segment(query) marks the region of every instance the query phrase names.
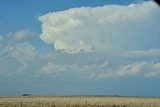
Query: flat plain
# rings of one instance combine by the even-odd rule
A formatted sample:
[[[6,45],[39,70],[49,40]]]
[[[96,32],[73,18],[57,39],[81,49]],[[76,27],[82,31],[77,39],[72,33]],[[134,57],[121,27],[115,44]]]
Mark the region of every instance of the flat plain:
[[[106,97],[100,96],[24,96],[16,97],[10,96],[8,97],[0,97],[0,107],[160,107],[160,98],[141,97],[129,97],[111,96],[104,96]]]

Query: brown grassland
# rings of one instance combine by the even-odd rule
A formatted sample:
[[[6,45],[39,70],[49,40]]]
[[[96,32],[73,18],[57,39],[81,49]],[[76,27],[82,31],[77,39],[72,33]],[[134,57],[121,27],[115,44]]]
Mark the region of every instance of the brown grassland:
[[[82,96],[45,96],[47,97],[41,96],[25,96],[21,97],[0,97],[0,107],[160,107],[160,98],[154,98],[136,97],[122,97],[110,96],[106,97]]]

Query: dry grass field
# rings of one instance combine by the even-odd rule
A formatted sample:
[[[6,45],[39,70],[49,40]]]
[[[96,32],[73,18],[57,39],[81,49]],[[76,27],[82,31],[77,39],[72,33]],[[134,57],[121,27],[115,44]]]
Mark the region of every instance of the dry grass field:
[[[54,96],[46,97],[34,96],[30,96],[28,97],[0,97],[0,107],[160,107],[160,98],[153,98],[135,97],[97,97],[85,96],[81,96],[61,97],[52,97]]]

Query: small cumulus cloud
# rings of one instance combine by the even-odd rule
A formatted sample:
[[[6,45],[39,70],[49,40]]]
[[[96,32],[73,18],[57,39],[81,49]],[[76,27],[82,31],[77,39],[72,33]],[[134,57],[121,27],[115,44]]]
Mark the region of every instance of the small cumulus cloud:
[[[11,77],[13,76],[22,74],[26,72],[30,69],[31,65],[31,64],[35,63],[34,61],[36,57],[37,59],[37,54],[34,47],[31,44],[27,43],[18,43],[20,44],[12,45],[14,46],[8,45],[3,47],[3,49],[0,49],[0,74],[4,76],[3,77],[7,76],[11,76]]]
[[[160,75],[160,64],[158,61],[157,63],[152,61],[146,62],[148,61],[144,61],[140,62],[134,62],[129,64],[123,65],[121,65],[112,69],[109,67],[108,70],[105,71],[104,69],[103,72],[97,73],[93,72],[91,75],[91,77],[106,78],[116,78],[131,77],[132,75],[132,77],[136,76],[134,77],[138,76],[148,78],[159,77]]]
[[[44,74],[48,75],[48,74],[54,77],[55,75],[60,76],[61,73],[68,73],[69,74],[70,73],[75,74],[73,73],[77,73],[80,71],[78,70],[82,68],[82,65],[74,64],[60,64],[53,62],[48,62],[48,64],[43,66],[43,68],[42,66],[39,73],[43,74],[44,76]]]
[[[122,5],[108,5],[96,7],[89,7],[73,8],[68,10],[57,12],[51,12],[39,17],[39,19],[42,23],[42,33],[39,37],[47,43],[53,44],[56,50],[63,50],[66,52],[70,53],[85,52],[89,52],[95,50],[136,50],[154,48],[153,44],[159,43],[158,36],[160,33],[158,29],[160,29],[159,24],[160,24],[159,19],[159,7],[152,1],[147,1],[149,2],[144,2],[140,4],[131,4],[126,6]]]
[[[159,77],[160,75],[160,63],[154,63],[156,64],[152,64],[152,68],[151,71],[145,74],[145,77],[151,78],[154,77]]]
[[[18,44],[12,47],[13,46],[9,47],[9,51],[11,52],[9,52],[11,57],[13,58],[17,58],[17,61],[20,57],[21,58],[28,60],[31,60],[32,58],[32,56],[33,58],[36,53],[35,48],[29,43],[22,43]]]
[[[11,32],[6,35],[6,39],[11,42],[25,42],[33,39],[38,38],[38,33],[31,31],[27,29],[23,29],[25,30],[20,30],[16,32]]]
[[[27,73],[27,71],[32,71],[30,70],[33,63],[35,63],[34,61],[38,56],[38,54],[35,48],[29,41],[33,39],[38,38],[38,34],[32,31],[25,29],[27,30],[20,30],[16,32],[12,32],[7,34],[7,35],[0,36],[0,74],[4,76],[2,77],[13,77],[19,75],[21,75]]]
[[[138,62],[124,66],[120,66],[122,67],[118,68],[115,74],[120,77],[122,76],[123,78],[123,76],[134,75],[138,74],[141,70],[141,68],[147,63],[145,62]]]

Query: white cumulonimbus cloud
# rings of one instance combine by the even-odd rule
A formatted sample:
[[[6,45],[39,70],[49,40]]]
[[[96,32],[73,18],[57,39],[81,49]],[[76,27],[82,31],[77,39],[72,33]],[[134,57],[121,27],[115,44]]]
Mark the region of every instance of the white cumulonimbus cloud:
[[[108,5],[96,7],[89,7],[73,8],[68,10],[57,12],[51,12],[39,17],[39,19],[42,23],[42,33],[40,36],[41,39],[50,44],[53,44],[56,50],[63,50],[68,53],[87,52],[94,50],[94,49],[99,50],[133,50],[148,49],[152,48],[159,42],[158,38],[160,26],[158,25],[160,24],[159,17],[160,19],[159,11],[159,7],[152,1],[144,2],[140,4],[120,5]]]

